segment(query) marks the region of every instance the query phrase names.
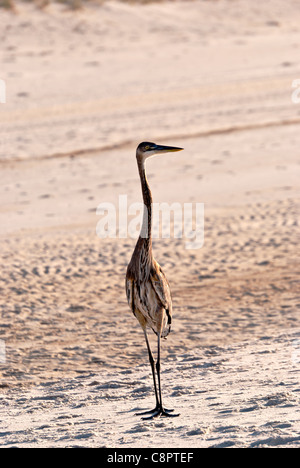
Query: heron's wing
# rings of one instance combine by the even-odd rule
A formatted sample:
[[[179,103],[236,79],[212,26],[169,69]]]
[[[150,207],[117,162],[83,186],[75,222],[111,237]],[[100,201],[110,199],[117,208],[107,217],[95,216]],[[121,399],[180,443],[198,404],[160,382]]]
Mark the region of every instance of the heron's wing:
[[[150,280],[153,287],[161,303],[165,309],[171,312],[172,308],[172,304],[170,288],[169,283],[163,271],[157,262],[150,274]]]
[[[130,278],[126,278],[126,293],[129,306],[134,314],[135,316],[137,310],[141,312],[143,316],[147,317],[148,313],[147,300],[147,294],[145,293],[145,289],[144,285],[138,286],[135,280]]]
[[[150,281],[143,285],[139,285],[133,279],[127,278],[126,281],[126,291],[128,303],[134,315],[137,319],[143,329],[146,329],[147,325],[151,327],[156,332],[156,316],[157,304],[158,300],[156,295],[152,287]],[[151,299],[151,293],[153,297]]]
[[[132,311],[134,311],[135,306],[134,305],[134,301],[133,284],[134,284],[133,280],[127,277],[126,280],[126,293],[128,304]]]

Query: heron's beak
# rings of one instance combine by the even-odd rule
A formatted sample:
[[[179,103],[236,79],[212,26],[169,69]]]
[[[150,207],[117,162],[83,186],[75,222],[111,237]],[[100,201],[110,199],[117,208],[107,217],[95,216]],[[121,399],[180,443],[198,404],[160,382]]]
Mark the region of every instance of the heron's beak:
[[[161,153],[173,152],[182,151],[183,149],[184,148],[170,146],[156,145],[154,149],[154,151],[160,154]]]

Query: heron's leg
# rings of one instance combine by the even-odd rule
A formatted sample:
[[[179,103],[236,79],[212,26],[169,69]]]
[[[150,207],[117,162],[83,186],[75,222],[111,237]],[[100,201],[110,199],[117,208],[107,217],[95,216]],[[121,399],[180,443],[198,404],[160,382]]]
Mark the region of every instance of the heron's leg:
[[[179,414],[171,414],[173,410],[169,410],[163,407],[162,402],[161,382],[160,375],[160,347],[161,349],[160,342],[160,334],[158,334],[158,345],[157,358],[156,367],[158,380],[159,394],[159,406],[155,410],[149,417],[144,418],[142,418],[146,420],[149,419],[153,419],[153,418],[158,416],[175,417],[179,416]]]
[[[163,406],[162,401],[161,381],[160,374],[161,367],[160,364],[160,357],[161,345],[160,340],[161,338],[159,334],[158,336],[158,342],[157,359],[156,366],[158,379],[159,395],[160,407],[162,411],[161,414],[170,413],[174,411],[173,409],[167,409]],[[169,415],[172,416],[178,416],[178,414],[174,415]]]
[[[147,411],[136,414],[139,415],[150,414],[156,412],[160,406],[160,401],[158,395],[156,380],[155,371],[155,363],[152,352],[150,346],[146,330],[145,328],[144,332],[149,358],[150,363],[153,377],[154,386],[156,401],[156,407],[152,410]]]
[[[146,330],[144,331],[147,347],[148,352],[149,356],[149,359],[151,367],[153,378],[155,392],[156,402],[156,407],[158,407],[160,403],[160,401],[158,395],[156,380],[155,371],[155,363],[152,352],[150,346]]]
[[[162,407],[162,396],[161,387],[160,370],[160,347],[161,349],[160,340],[160,334],[158,334],[158,340],[157,357],[156,367],[158,379],[159,395],[160,406]]]

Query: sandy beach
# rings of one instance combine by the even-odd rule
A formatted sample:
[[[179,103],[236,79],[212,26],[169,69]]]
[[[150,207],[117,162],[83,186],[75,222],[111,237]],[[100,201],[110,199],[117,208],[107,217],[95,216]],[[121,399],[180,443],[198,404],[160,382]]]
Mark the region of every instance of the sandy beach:
[[[28,3],[17,3],[15,13],[0,9],[0,79],[6,82],[6,104],[0,104],[0,293],[0,447],[300,447],[300,287],[299,253],[300,107],[295,80],[300,80],[300,8],[291,0],[269,0],[258,6],[249,0],[196,1],[155,2],[145,5],[109,1],[72,12],[61,4],[51,4],[42,10]],[[142,421],[134,412],[154,405],[151,373],[142,331],[128,307],[124,286],[126,269],[136,242],[132,237],[100,239],[95,230],[100,219],[97,208],[102,203],[118,204],[121,196],[127,196],[128,206],[142,200],[135,155],[136,146],[143,140],[185,147],[183,152],[163,155],[147,162],[148,177],[155,203],[204,203],[204,243],[201,249],[186,249],[186,238],[154,239],[152,247],[170,282],[174,306],[172,334],[162,344],[162,381],[167,403],[181,413],[179,418]]]

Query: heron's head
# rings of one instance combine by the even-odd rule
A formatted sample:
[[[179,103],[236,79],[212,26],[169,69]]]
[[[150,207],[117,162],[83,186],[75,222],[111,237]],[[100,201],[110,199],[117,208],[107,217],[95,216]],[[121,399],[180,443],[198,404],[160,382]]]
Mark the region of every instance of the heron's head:
[[[157,144],[149,142],[141,142],[137,148],[137,158],[142,161],[145,161],[147,158],[164,153],[171,152],[175,152],[183,150],[183,148],[176,147],[170,146],[157,145]]]

